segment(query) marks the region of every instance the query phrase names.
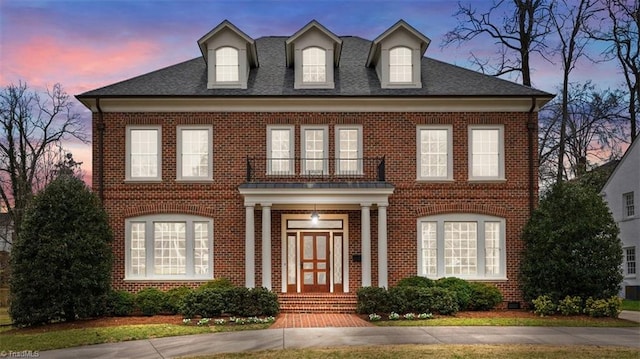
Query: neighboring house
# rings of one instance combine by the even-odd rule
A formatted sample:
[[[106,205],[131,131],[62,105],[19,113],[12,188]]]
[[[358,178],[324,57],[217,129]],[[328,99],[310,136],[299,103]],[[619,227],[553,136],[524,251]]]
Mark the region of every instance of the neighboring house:
[[[624,276],[621,295],[630,299],[640,300],[640,282],[637,270],[637,252],[640,247],[640,209],[638,205],[640,201],[640,149],[639,140],[636,139],[629,147],[604,186],[602,193],[620,229],[620,237],[623,248],[623,261],[622,268]]]
[[[314,20],[289,37],[272,36],[253,39],[226,20],[197,41],[203,56],[76,96],[93,114],[93,188],[101,197],[115,235],[114,287],[134,291],[149,286],[168,288],[185,284],[193,286],[220,276],[247,287],[262,286],[279,293],[331,292],[352,294],[362,286],[390,287],[406,276],[419,275],[435,279],[450,276],[494,283],[503,291],[506,301],[522,301],[517,276],[522,249],[521,233],[537,201],[537,111],[554,96],[547,93],[424,57],[431,40],[401,20],[373,40],[336,35]]]

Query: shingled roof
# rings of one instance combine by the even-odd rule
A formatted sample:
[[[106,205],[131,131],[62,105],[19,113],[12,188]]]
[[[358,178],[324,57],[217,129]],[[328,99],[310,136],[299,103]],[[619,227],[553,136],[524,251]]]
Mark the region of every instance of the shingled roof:
[[[358,37],[339,37],[343,42],[339,67],[335,71],[335,89],[294,89],[294,69],[286,66],[285,37],[263,37],[256,40],[259,63],[259,67],[252,69],[249,76],[247,89],[207,89],[207,70],[205,60],[200,57],[78,95],[79,99],[102,97],[239,97],[261,96],[314,97],[361,97],[374,96],[431,97],[552,97],[551,94],[515,83],[486,75],[427,57],[422,57],[422,88],[382,89],[374,68],[366,67],[367,58],[372,42]]]

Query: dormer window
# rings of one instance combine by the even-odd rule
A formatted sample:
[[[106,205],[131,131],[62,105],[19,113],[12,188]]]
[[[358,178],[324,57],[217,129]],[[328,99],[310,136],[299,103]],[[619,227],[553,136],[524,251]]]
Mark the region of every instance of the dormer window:
[[[401,46],[393,48],[389,52],[389,82],[394,83],[408,83],[412,82],[412,52],[410,48]]]
[[[326,50],[316,47],[310,47],[302,51],[302,55],[303,83],[322,83],[326,82]]]
[[[239,63],[238,50],[232,47],[221,47],[215,51],[216,57],[216,82],[235,82],[239,81]]]

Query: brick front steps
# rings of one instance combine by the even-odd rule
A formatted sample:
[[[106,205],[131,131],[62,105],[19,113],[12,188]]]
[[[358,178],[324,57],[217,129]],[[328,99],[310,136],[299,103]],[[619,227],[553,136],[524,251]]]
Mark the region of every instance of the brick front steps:
[[[278,297],[281,313],[355,313],[357,301],[355,294],[349,293],[279,293]]]

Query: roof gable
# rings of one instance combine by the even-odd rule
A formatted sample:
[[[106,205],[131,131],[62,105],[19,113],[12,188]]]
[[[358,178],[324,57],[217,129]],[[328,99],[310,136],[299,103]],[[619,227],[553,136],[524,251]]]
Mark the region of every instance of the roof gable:
[[[405,31],[417,40],[420,44],[420,56],[423,57],[431,41],[430,39],[405,22],[404,20],[399,20],[375,39],[372,42],[366,62],[366,66],[371,66],[376,62],[380,55],[381,45],[383,41],[399,31]]]
[[[250,66],[254,67],[258,67],[258,57],[254,39],[253,39],[230,22],[228,20],[224,20],[210,31],[199,39],[197,42],[205,62],[208,63],[208,58],[207,43],[213,38],[227,31],[231,32],[245,42],[247,46],[247,56]]]
[[[336,68],[339,64],[342,47],[342,41],[339,37],[315,20],[312,20],[306,25],[291,36],[285,41],[286,51],[286,66],[291,67],[294,62],[294,45],[297,40],[314,31],[318,31],[322,35],[326,37],[333,42],[334,48],[334,65]]]
[[[601,192],[606,193],[608,188],[616,177],[619,172],[627,166],[635,165],[640,172],[640,145],[637,144],[640,142],[640,137],[636,137],[636,138],[631,144],[609,177],[607,181],[603,187]]]

